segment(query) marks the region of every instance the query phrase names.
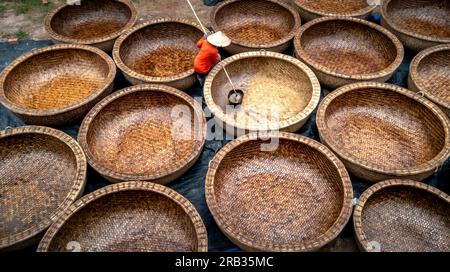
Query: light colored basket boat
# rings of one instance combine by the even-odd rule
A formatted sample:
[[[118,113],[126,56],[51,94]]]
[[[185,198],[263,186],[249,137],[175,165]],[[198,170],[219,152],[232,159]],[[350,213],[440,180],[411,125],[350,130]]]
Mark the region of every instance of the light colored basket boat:
[[[253,131],[265,131],[278,130],[294,132],[301,128],[318,105],[320,97],[320,84],[312,71],[304,64],[295,58],[275,52],[259,51],[238,54],[228,58],[214,67],[205,81],[204,90],[204,96],[207,105],[215,117],[217,124],[226,130],[227,134],[232,135]],[[243,102],[237,110],[229,107],[228,102],[228,94],[233,89],[228,80],[222,67],[226,67],[234,86],[244,92]]]
[[[248,134],[231,142],[219,151],[210,163],[206,179],[205,192],[208,206],[217,224],[225,235],[243,250],[252,251],[310,251],[317,250],[337,237],[348,221],[352,212],[352,200],[353,194],[351,182],[345,167],[329,149],[312,139],[291,133],[280,132],[267,134]]]
[[[206,132],[206,120],[200,105],[191,97],[183,92],[164,85],[139,85],[126,88],[107,97],[95,106],[88,114],[81,125],[78,136],[78,140],[86,154],[88,162],[92,167],[110,181],[115,182],[139,180],[165,184],[176,179],[186,172],[196,161],[200,155],[205,142]]]
[[[33,50],[19,57],[3,70],[0,76],[0,103],[28,124],[47,125],[60,125],[73,122],[80,119],[99,101],[112,91],[116,68],[112,59],[104,52],[94,47],[82,45],[56,45]]]
[[[83,192],[86,180],[86,159],[82,150],[78,143],[68,135],[60,131],[46,127],[30,126],[24,126],[0,131],[0,246],[0,250],[19,250],[37,244],[47,228],[54,222],[58,213],[68,208]]]
[[[430,47],[446,43],[450,43],[450,12],[450,5],[448,0],[384,0],[382,8],[382,25],[394,33],[402,42],[405,47],[417,52]]]
[[[371,12],[375,10],[377,6],[375,5],[371,5],[369,0],[346,0],[342,1],[330,0],[294,0],[293,2],[298,9],[302,20],[306,22],[320,17],[327,16],[337,16],[354,17],[362,19],[366,19],[370,16]]]
[[[45,18],[44,25],[46,30],[55,43],[81,44],[94,46],[108,52],[112,50],[115,40],[125,31],[133,26],[137,20],[137,12],[132,2],[128,0],[85,0],[78,4],[67,4],[57,8],[49,13]]]
[[[386,82],[400,65],[404,56],[404,50],[400,41],[391,33],[379,25],[361,19],[342,17],[322,17],[309,22],[301,27],[294,39],[295,51],[297,57],[311,67],[322,84],[334,89],[347,84],[366,81]]]
[[[207,232],[200,216],[193,205],[186,199],[172,189],[157,184],[145,182],[125,182],[105,187],[83,197],[68,208],[65,212],[61,213],[57,220],[49,229],[43,238],[37,251],[44,252],[76,251],[81,252],[174,252],[207,251]]]
[[[118,38],[114,46],[113,55],[115,61],[117,65],[123,72],[127,80],[134,85],[145,83],[153,83],[164,84],[181,90],[185,90],[191,87],[195,83],[194,64],[194,60],[198,52],[196,45],[198,41],[203,35],[201,28],[197,25],[188,20],[172,18],[164,18],[150,21],[139,25],[125,32],[122,36]]]
[[[235,54],[263,49],[268,51],[283,52],[289,47],[293,38],[301,23],[300,17],[295,9],[289,5],[279,1],[273,0],[230,0],[217,4],[211,12],[211,26],[216,31],[222,31],[232,40],[232,44],[224,49],[231,54]]]
[[[326,96],[319,106],[316,119],[321,141],[328,146],[341,158],[348,170],[358,177],[371,181],[379,181],[396,178],[410,179],[420,181],[430,176],[444,164],[450,153],[449,121],[445,114],[434,104],[418,94],[391,84],[368,82],[348,85],[338,89]]]
[[[413,91],[419,92],[435,103],[450,117],[450,44],[429,48],[421,52],[415,57],[411,63],[408,81],[408,87]]]
[[[443,192],[431,186],[419,182],[407,180],[389,180],[375,184],[362,194],[356,205],[353,217],[354,227],[357,241],[362,251],[378,252],[450,252],[450,197]]]

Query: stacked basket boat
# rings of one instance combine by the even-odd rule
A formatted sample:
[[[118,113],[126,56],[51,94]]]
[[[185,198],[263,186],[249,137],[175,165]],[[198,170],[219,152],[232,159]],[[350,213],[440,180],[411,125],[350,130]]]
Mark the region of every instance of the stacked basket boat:
[[[353,218],[355,238],[362,251],[450,251],[450,196],[422,182],[442,168],[450,156],[450,43],[450,7],[447,0],[387,0],[379,8],[376,1],[295,0],[290,4],[274,0],[226,0],[211,10],[211,28],[228,34],[233,44],[223,49],[231,56],[218,63],[210,72],[203,87],[204,100],[215,121],[216,131],[223,131],[234,139],[222,148],[209,163],[205,179],[206,204],[220,230],[241,249],[252,251],[317,251],[338,237],[349,221],[355,204],[351,178],[357,177],[374,184],[364,192],[356,203]],[[207,122],[202,107],[186,91],[197,84],[193,66],[198,49],[195,44],[203,35],[202,27],[187,19],[175,18],[154,19],[137,25],[137,10],[130,0],[83,0],[80,5],[64,5],[49,13],[45,20],[45,29],[58,45],[32,50],[9,64],[0,75],[0,103],[29,125],[0,131],[0,250],[17,250],[40,242],[38,251],[208,251],[208,236],[201,216],[187,199],[165,185],[183,176],[200,157],[207,138]],[[407,89],[386,83],[401,65],[404,57],[421,50],[411,62]],[[87,164],[113,184],[83,196]],[[317,125],[320,141],[296,134],[312,116]],[[42,127],[80,123],[77,141],[57,129]],[[117,67],[132,86],[119,90],[113,89]],[[228,94],[234,89],[240,89],[244,95],[241,105],[229,107]],[[375,10],[381,10],[382,26],[367,20]],[[321,100],[321,86],[332,91]]]

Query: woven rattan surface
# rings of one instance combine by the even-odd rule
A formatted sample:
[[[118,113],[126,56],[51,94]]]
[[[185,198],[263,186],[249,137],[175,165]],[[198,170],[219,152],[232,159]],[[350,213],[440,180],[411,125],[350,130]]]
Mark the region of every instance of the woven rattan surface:
[[[409,79],[408,85],[410,89],[424,94],[431,100],[437,104],[450,116],[450,44],[442,45],[430,48],[423,51],[416,56],[411,63]]]
[[[205,141],[206,121],[200,106],[190,96],[176,89],[162,85],[140,85],[124,89],[113,94],[104,99],[91,110],[83,121],[78,134],[78,140],[86,153],[89,164],[100,173],[112,181],[139,180],[149,180],[162,183],[166,183],[180,176],[194,163],[200,154]]]
[[[0,77],[0,102],[11,111],[23,118],[25,122],[44,124],[61,124],[80,117],[88,111],[93,104],[111,92],[116,69],[113,60],[102,51],[93,47],[81,45],[56,45],[34,50],[21,56],[8,66],[2,73]]]
[[[386,81],[400,65],[403,59],[404,51],[400,42],[393,34],[381,27],[373,23],[361,19],[340,17],[323,17],[314,20],[301,27],[299,32],[294,39],[295,48],[297,56],[301,60],[307,63],[316,73],[320,81],[324,84],[334,88],[350,83],[367,80],[380,81]]]
[[[57,220],[46,233],[39,246],[38,251],[75,251],[126,252],[154,252],[207,251],[207,233],[201,218],[193,205],[186,199],[172,189],[157,184],[144,182],[126,182],[105,187],[85,196],[71,206]]]
[[[450,43],[450,2],[447,0],[385,0],[382,7],[383,24],[387,27],[398,33],[399,38],[401,39],[405,46],[415,50],[424,49],[430,45],[435,44]]]
[[[342,158],[349,170],[359,177],[374,181],[381,180],[385,177],[409,177],[415,180],[421,180],[430,175],[445,162],[449,154],[450,141],[448,120],[441,110],[428,100],[410,91],[394,85],[381,83],[361,83],[345,86],[329,94],[320,104],[317,115],[317,123],[321,140]]]
[[[58,212],[67,208],[83,193],[86,174],[86,160],[81,148],[70,136],[62,132],[50,128],[33,126],[25,126],[0,132],[0,249],[19,249],[33,243],[34,239],[38,239],[40,234],[49,227],[54,220]]]
[[[363,0],[346,0],[342,1],[330,0],[294,0],[293,2],[299,9],[302,16],[302,21],[306,17],[310,17],[312,19],[322,16],[341,16],[360,17],[364,17],[370,14],[370,12],[374,10],[376,6],[368,4],[371,1]]]
[[[130,77],[133,84],[145,82],[150,83],[168,83],[183,79],[194,75],[194,60],[198,50],[196,43],[203,35],[201,28],[187,20],[181,19],[166,18],[151,21],[137,26],[128,31],[118,39],[114,47],[113,56],[118,66],[126,75]],[[191,86],[184,86],[184,90]]]
[[[389,180],[376,184],[365,191],[358,201],[353,217],[356,237],[362,250],[367,251],[396,252],[416,252],[429,251],[433,252],[440,251],[450,252],[450,197],[442,191],[422,183],[408,180]]]
[[[95,45],[108,42],[107,48],[101,48],[107,51],[111,50],[115,39],[126,30],[132,27],[137,20],[137,12],[132,2],[128,0],[91,0],[87,1],[81,1],[80,5],[73,5],[67,4],[57,8],[49,13],[45,20],[45,27],[51,38],[58,42]]]
[[[307,66],[296,59],[289,56],[277,53],[259,51],[261,52],[251,52],[235,55],[219,63],[211,72],[205,82],[204,93],[206,103],[215,117],[229,126],[249,131],[264,130],[276,130],[280,129],[293,132],[299,129],[306,121],[318,104],[320,95],[320,85],[313,72]],[[236,88],[244,92],[243,102],[237,110],[230,110],[228,106],[228,94],[233,88],[230,84],[223,70],[225,66]]]
[[[253,251],[303,251],[316,250],[332,240],[338,235],[348,220],[352,210],[351,201],[353,194],[349,177],[343,165],[329,149],[314,140],[294,134],[281,132],[263,135],[279,139],[279,146],[271,151],[261,151],[261,148],[270,148],[269,142],[259,140],[256,134],[248,134],[233,141],[220,150],[211,162],[207,175],[205,189],[207,204],[221,230],[235,243],[243,249]]]
[[[288,42],[292,39],[300,24],[300,18],[297,12],[293,8],[286,4],[279,1],[265,0],[229,0],[218,4],[211,13],[211,22],[212,26],[215,31],[223,31],[232,41],[232,43],[246,48],[250,50],[261,49],[272,49]]]

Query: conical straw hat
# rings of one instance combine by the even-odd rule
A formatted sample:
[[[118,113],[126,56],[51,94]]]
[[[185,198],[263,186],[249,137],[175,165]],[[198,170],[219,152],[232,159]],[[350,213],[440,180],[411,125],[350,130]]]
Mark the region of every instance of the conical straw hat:
[[[231,43],[231,39],[226,36],[222,31],[220,31],[210,35],[207,37],[207,41],[211,44],[217,47],[226,47],[230,45]]]

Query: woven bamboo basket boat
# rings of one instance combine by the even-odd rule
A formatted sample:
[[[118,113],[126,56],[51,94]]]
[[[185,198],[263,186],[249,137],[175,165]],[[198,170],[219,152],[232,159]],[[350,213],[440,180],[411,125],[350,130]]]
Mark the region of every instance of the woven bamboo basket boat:
[[[195,102],[193,98],[183,92],[164,85],[138,85],[121,90],[109,96],[96,105],[88,114],[81,124],[78,136],[78,140],[86,154],[88,162],[92,167],[110,181],[114,182],[138,180],[165,184],[179,177],[193,165],[200,155],[205,142],[206,130],[206,120],[200,105]]]
[[[450,43],[450,12],[450,4],[448,0],[384,0],[381,11],[382,15],[382,25],[394,33],[402,42],[405,47],[417,52],[430,47],[446,43]]]
[[[112,91],[116,68],[112,59],[105,53],[97,48],[81,45],[55,45],[34,50],[19,57],[3,70],[0,76],[0,103],[27,123],[41,125],[59,125],[72,122],[82,118],[94,105]]]
[[[429,48],[419,53],[413,60],[410,66],[410,71],[408,81],[408,88],[425,95],[429,99],[439,106],[450,118],[450,44]]]
[[[123,72],[127,80],[134,85],[145,83],[156,83],[168,85],[181,90],[185,90],[191,87],[195,83],[194,64],[194,59],[198,52],[196,44],[203,35],[201,28],[187,19],[164,18],[147,22],[139,25],[127,31],[116,41],[113,51],[113,56],[117,65]]]
[[[186,199],[172,189],[157,184],[145,182],[125,182],[105,187],[83,197],[68,208],[47,231],[37,250],[41,252],[57,252],[66,251],[89,252],[207,252],[207,232],[200,216],[193,205]]]
[[[234,54],[262,49],[277,52],[283,52],[289,47],[293,38],[301,23],[299,15],[295,9],[289,5],[279,1],[273,0],[229,0],[218,4],[211,12],[211,26],[216,31],[222,31],[232,40],[232,44],[224,49],[230,54]]]
[[[310,251],[317,250],[338,236],[348,221],[352,212],[352,202],[353,192],[349,176],[344,166],[328,148],[309,138],[290,133],[280,132],[259,135],[255,133],[245,135],[231,142],[218,152],[210,163],[206,179],[205,190],[207,204],[217,224],[225,235],[243,250],[252,251]]]
[[[330,0],[294,0],[293,2],[297,8],[303,21],[310,21],[317,18],[325,16],[337,16],[354,17],[362,19],[366,19],[370,16],[371,12],[375,10],[376,5],[371,5],[369,0],[346,0],[342,1]]]
[[[443,192],[431,186],[419,182],[408,180],[388,180],[376,184],[363,193],[356,205],[353,218],[356,237],[361,250],[372,252],[450,252],[450,197]]]
[[[86,160],[82,150],[78,143],[68,135],[60,131],[46,127],[30,126],[15,128],[10,128],[0,132],[0,250],[18,250],[38,243],[44,232],[55,220],[58,213],[68,208],[84,191],[86,172]]]
[[[81,44],[94,46],[108,52],[112,50],[115,40],[125,31],[133,26],[137,20],[137,12],[132,2],[128,0],[83,0],[79,5],[75,4],[67,4],[59,7],[50,12],[45,18],[44,25],[46,30],[55,43]]]
[[[320,97],[320,85],[314,73],[303,63],[292,57],[275,52],[259,51],[238,54],[228,58],[216,65],[207,78],[204,87],[204,96],[207,105],[215,117],[217,124],[225,129],[228,135],[242,132],[279,130],[293,132],[301,128],[318,105]],[[239,108],[231,108],[227,105],[229,92],[233,89],[228,80],[222,67],[226,67],[234,86],[244,92],[244,98]]]
[[[369,82],[353,84],[342,87],[326,96],[319,106],[316,119],[321,141],[328,146],[341,158],[348,170],[358,177],[371,181],[379,181],[396,178],[410,179],[420,181],[429,176],[443,165],[450,153],[449,120],[437,106],[418,94],[391,84]]]
[[[333,89],[347,84],[365,81],[385,82],[389,79],[402,62],[404,55],[404,50],[400,41],[391,33],[379,25],[358,18],[334,17],[322,17],[309,22],[300,28],[299,32],[294,39],[296,56],[312,68],[321,83]]]

